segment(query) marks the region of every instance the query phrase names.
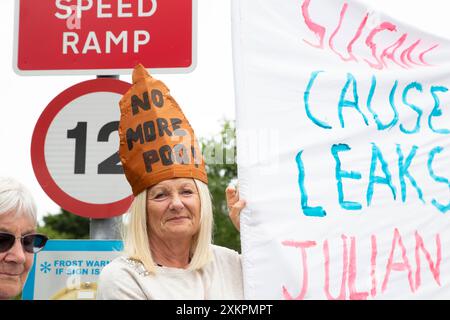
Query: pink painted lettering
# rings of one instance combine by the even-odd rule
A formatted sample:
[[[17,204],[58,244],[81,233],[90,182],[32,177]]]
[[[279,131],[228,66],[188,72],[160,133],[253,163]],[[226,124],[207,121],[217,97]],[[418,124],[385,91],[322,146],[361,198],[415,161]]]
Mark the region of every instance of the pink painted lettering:
[[[303,275],[302,287],[300,293],[297,297],[293,298],[284,285],[282,288],[283,297],[288,300],[303,300],[306,294],[308,286],[308,269],[306,249],[312,247],[316,245],[316,241],[305,241],[301,242],[293,241],[283,241],[282,243],[283,245],[298,248],[301,250],[302,263]]]
[[[352,300],[366,300],[368,296],[369,293],[365,291],[361,292],[357,292],[355,285],[357,275],[356,254],[356,241],[355,237],[351,237],[350,255],[349,272],[348,285],[350,293],[349,297],[351,301]]]
[[[383,69],[383,64],[377,56],[376,53],[376,45],[373,40],[374,37],[379,33],[386,30],[391,31],[396,31],[396,26],[391,23],[387,22],[383,22],[377,27],[372,30],[367,38],[365,42],[367,46],[371,49],[372,55],[375,59],[376,63],[370,61],[366,59],[364,59],[372,68],[379,69]]]
[[[328,240],[325,240],[323,246],[323,250],[325,262],[325,284],[324,291],[326,296],[328,300],[344,300],[346,291],[345,285],[347,277],[348,269],[348,259],[347,238],[345,235],[342,235],[343,251],[343,266],[341,282],[341,286],[339,294],[335,299],[330,292],[330,265]]]
[[[318,44],[305,39],[302,41],[315,48],[325,50],[330,49],[331,52],[336,55],[344,62],[358,62],[362,60],[372,68],[378,70],[387,69],[392,66],[387,63],[388,60],[403,68],[411,68],[415,66],[430,66],[430,64],[424,56],[439,46],[437,44],[423,51],[419,48],[421,43],[422,39],[413,39],[413,44],[406,48],[402,47],[407,37],[407,33],[403,33],[394,44],[388,44],[382,37],[375,41],[376,36],[382,32],[398,32],[398,27],[394,24],[388,21],[383,22],[371,30],[367,30],[368,34],[364,40],[361,36],[366,30],[369,13],[365,12],[357,29],[354,36],[347,45],[347,56],[337,50],[335,44],[335,38],[340,32],[344,32],[342,26],[345,20],[359,20],[360,17],[348,14],[349,4],[345,1],[337,14],[339,18],[337,25],[329,26],[323,25],[314,21],[310,11],[312,0],[303,0],[301,7],[301,11],[305,25],[314,35],[318,40]],[[369,48],[371,53],[369,58],[366,53],[359,53],[355,52],[354,48],[359,39],[362,42]],[[327,30],[331,31],[327,43],[326,41]],[[400,52],[400,56],[396,56],[397,51]],[[322,4],[317,0],[317,6]],[[415,58],[412,52],[417,52]],[[327,48],[324,43],[328,44]]]
[[[401,236],[397,228],[395,228],[394,233],[391,250],[386,269],[386,273],[382,285],[382,293],[386,290],[390,274],[392,270],[397,271],[408,271],[408,280],[411,291],[413,292],[415,291],[413,281],[412,275],[412,271],[407,255],[406,249],[403,244]],[[402,258],[403,262],[393,262],[394,253],[398,242],[402,253]]]
[[[377,291],[376,271],[377,246],[376,237],[377,236],[373,235],[372,234],[371,239],[371,274],[370,272],[371,277],[371,281],[372,285],[371,290],[371,296],[375,298]]]
[[[436,263],[433,263],[430,253],[426,249],[422,238],[416,230],[415,234],[416,244],[415,252],[416,264],[416,272],[415,276],[416,284],[415,288],[416,290],[420,287],[421,283],[421,271],[420,254],[419,249],[423,252],[427,261],[431,272],[437,284],[441,287],[440,276],[440,265],[442,257],[440,236],[436,234]]]
[[[347,47],[347,50],[349,54],[349,58],[345,61],[352,61],[350,60],[358,61],[356,57],[354,56],[353,51],[353,46],[354,44],[360,37],[367,22],[369,16],[368,12],[363,19],[359,27],[358,28],[356,33],[354,37],[350,42]]]
[[[393,44],[385,49],[384,50],[381,55],[380,58],[383,64],[383,66],[387,68],[387,65],[384,59],[386,58],[391,60],[393,62],[399,66],[403,68],[407,68],[396,60],[395,58],[395,54],[398,48],[402,46],[405,41],[407,37],[407,34],[405,33]]]
[[[305,23],[310,30],[319,38],[319,44],[313,44],[310,42],[304,39],[303,41],[312,46],[318,48],[324,48],[324,41],[326,28],[312,21],[309,15],[309,11],[308,10],[311,0],[305,0],[303,4],[302,5],[302,12],[304,19]]]
[[[441,273],[442,251],[440,234],[435,234],[435,256],[430,253],[430,247],[426,247],[423,239],[418,230],[414,232],[415,247],[409,249],[410,255],[415,254],[413,259],[408,259],[408,253],[399,230],[395,228],[393,232],[392,240],[389,252],[386,252],[386,256],[380,256],[378,249],[379,238],[375,235],[370,235],[370,261],[364,261],[358,260],[357,249],[358,240],[355,236],[341,235],[340,248],[338,257],[342,259],[342,270],[339,269],[339,260],[330,261],[330,256],[335,257],[330,250],[329,239],[323,239],[322,250],[323,257],[318,257],[324,264],[324,275],[314,273],[314,280],[309,274],[307,249],[319,244],[315,241],[296,241],[290,240],[281,242],[285,246],[300,249],[301,266],[302,270],[300,272],[302,280],[299,294],[295,296],[290,293],[284,284],[282,287],[282,296],[288,300],[304,300],[308,291],[309,282],[313,279],[314,286],[323,286],[324,299],[333,300],[343,300],[347,298],[351,300],[374,298],[381,294],[381,299],[387,290],[392,271],[403,272],[408,280],[403,285],[408,287],[411,293],[417,293],[423,281],[423,269],[421,263],[423,258],[430,271],[437,286],[441,287]],[[384,277],[379,291],[379,283],[377,277],[377,266],[386,263]],[[317,263],[318,259],[311,254],[318,254],[318,250],[308,253]],[[413,267],[409,261],[415,262],[415,272],[413,275]],[[358,270],[361,266],[365,267],[359,275]],[[359,287],[366,284],[367,288],[357,288],[357,283]],[[401,261],[393,261],[395,256]],[[394,285],[401,286],[401,281]]]

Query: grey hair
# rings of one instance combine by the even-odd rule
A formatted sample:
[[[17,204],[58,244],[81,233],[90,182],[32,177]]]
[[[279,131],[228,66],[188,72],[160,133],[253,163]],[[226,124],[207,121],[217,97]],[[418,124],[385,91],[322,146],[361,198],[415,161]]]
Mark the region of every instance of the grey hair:
[[[35,202],[30,191],[21,183],[15,179],[10,177],[0,177],[0,215],[11,213],[17,216],[25,216],[29,218],[36,224],[37,222],[37,210]]]

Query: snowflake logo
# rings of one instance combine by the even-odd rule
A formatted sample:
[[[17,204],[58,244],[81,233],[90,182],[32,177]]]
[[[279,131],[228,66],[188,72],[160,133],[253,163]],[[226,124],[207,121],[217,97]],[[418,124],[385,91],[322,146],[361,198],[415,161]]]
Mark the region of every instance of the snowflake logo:
[[[40,264],[40,271],[44,273],[47,273],[51,271],[51,264],[47,262],[45,262]]]

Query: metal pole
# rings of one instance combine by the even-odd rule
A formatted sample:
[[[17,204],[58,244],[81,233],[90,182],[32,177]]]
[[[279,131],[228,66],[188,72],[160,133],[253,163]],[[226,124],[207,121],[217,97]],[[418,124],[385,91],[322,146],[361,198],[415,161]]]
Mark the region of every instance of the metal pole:
[[[90,219],[90,238],[93,239],[103,240],[120,239],[120,234],[121,216],[118,217],[105,219]],[[106,78],[119,79],[119,75],[97,75],[97,78]]]
[[[117,217],[104,219],[96,219],[90,218],[90,239],[105,240],[121,239],[120,234],[121,216]]]

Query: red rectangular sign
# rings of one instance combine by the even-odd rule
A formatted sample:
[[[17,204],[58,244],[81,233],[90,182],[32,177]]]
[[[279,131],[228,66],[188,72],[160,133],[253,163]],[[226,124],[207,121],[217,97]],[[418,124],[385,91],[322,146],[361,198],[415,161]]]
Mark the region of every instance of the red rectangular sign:
[[[129,74],[136,63],[141,63],[153,72],[159,73],[191,72],[195,66],[196,20],[196,0],[47,0],[43,1],[29,0],[16,0],[16,21],[14,67],[18,74]]]

